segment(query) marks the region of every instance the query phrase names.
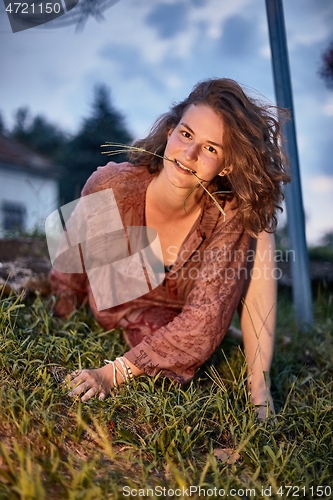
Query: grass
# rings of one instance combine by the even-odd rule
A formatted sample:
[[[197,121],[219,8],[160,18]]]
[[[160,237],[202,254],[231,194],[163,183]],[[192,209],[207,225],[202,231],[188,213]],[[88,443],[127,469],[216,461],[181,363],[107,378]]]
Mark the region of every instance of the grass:
[[[125,347],[120,330],[104,332],[86,310],[77,311],[65,322],[51,316],[48,302],[38,296],[31,299],[14,296],[0,299],[0,362],[0,499],[75,500],[134,498],[190,498],[233,498],[237,499],[329,498],[333,498],[333,401],[333,296],[327,293],[318,295],[315,306],[316,326],[308,335],[298,332],[293,325],[290,297],[280,297],[276,349],[272,375],[272,387],[277,413],[276,421],[257,423],[245,389],[245,365],[243,351],[231,340],[226,340],[189,385],[181,388],[164,378],[139,377],[131,386],[122,386],[105,401],[91,400],[85,404],[67,397],[67,388],[55,383],[49,369],[53,362],[63,365],[70,370],[87,366],[100,366],[105,358],[109,359],[123,353]]]

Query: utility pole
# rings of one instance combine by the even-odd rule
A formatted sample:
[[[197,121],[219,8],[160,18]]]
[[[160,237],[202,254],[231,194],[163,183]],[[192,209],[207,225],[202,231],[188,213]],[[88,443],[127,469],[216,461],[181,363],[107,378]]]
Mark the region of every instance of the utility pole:
[[[290,266],[292,278],[293,301],[297,326],[304,330],[313,325],[311,286],[309,272],[309,263],[305,233],[305,220],[300,179],[299,163],[296,136],[294,112],[287,44],[282,0],[266,0],[266,7],[269,31],[276,100],[278,106],[290,110],[291,120],[283,124],[283,133],[286,152],[290,163],[292,180],[285,188],[285,199],[287,211],[289,246],[294,256],[290,262]]]

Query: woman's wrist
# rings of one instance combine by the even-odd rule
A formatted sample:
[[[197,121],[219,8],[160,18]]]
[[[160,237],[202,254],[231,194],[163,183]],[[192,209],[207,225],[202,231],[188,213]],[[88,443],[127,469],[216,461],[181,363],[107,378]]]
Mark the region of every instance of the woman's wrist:
[[[142,374],[143,372],[124,357],[119,357],[114,360],[104,360],[107,366],[109,366],[109,370],[111,370],[113,382],[113,387],[117,387],[119,385],[123,383],[129,383],[133,380],[135,376]]]
[[[124,356],[123,358],[126,364],[131,370],[134,377],[136,377],[144,373],[144,371],[139,368],[130,361]]]

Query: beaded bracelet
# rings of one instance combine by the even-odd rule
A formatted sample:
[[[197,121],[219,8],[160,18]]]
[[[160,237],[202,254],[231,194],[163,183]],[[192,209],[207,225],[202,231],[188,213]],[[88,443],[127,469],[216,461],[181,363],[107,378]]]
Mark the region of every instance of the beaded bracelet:
[[[117,374],[119,373],[124,383],[126,383],[131,382],[134,378],[131,368],[128,366],[126,364],[123,357],[119,357],[114,360],[115,361],[105,359],[104,362],[107,364],[111,364],[113,369],[113,386],[115,389],[119,385],[117,382]],[[121,371],[119,367],[118,367],[116,363],[118,361],[122,369]]]
[[[124,371],[125,378],[124,382],[132,381],[134,378],[131,368],[127,365],[126,364],[123,357],[120,357],[115,359],[115,361],[119,361]]]

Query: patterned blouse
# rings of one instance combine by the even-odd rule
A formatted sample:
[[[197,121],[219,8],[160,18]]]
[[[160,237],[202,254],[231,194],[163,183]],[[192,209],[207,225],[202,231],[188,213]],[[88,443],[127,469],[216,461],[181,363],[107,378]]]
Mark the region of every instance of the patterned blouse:
[[[159,373],[182,384],[187,382],[194,376],[196,369],[202,365],[220,344],[231,322],[242,295],[247,268],[247,260],[250,238],[242,226],[241,217],[233,201],[229,202],[221,201],[226,217],[220,211],[208,195],[204,193],[201,213],[183,242],[173,265],[165,269],[165,277],[161,284],[142,296],[107,309],[98,310],[87,274],[83,273],[64,273],[53,269],[51,273],[52,293],[60,296],[55,307],[55,315],[65,316],[87,298],[96,320],[106,329],[124,327],[124,335],[130,350],[123,356],[148,375],[154,376]],[[145,167],[131,165],[127,163],[117,164],[111,162],[104,167],[99,167],[88,180],[82,192],[84,196],[112,188],[123,226],[127,228],[135,226],[145,226],[145,203],[147,187],[156,174],[150,174]],[[132,283],[124,281],[114,285],[124,289]]]

